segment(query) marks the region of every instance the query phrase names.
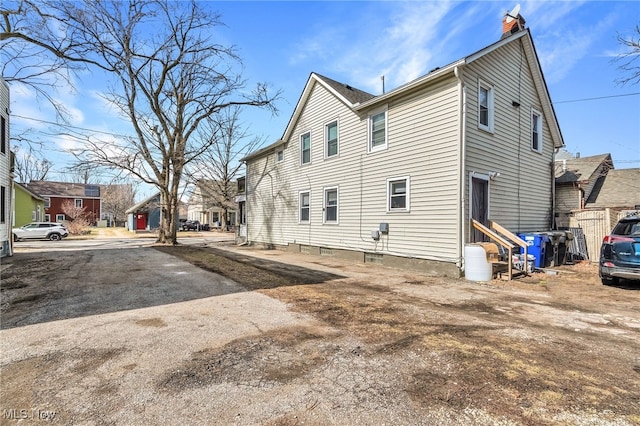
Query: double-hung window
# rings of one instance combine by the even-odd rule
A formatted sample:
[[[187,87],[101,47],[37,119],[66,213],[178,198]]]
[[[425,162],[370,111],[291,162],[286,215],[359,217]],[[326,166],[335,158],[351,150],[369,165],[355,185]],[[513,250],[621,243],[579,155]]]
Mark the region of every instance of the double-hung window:
[[[330,188],[324,188],[324,204],[323,208],[324,212],[323,218],[323,222],[329,224],[338,224],[339,213],[338,208],[339,204],[338,187],[332,187]]]
[[[369,152],[386,149],[387,145],[387,112],[385,109],[384,111],[378,112],[369,116],[369,144],[368,148]]]
[[[325,136],[326,144],[325,149],[326,157],[330,157],[338,155],[338,122],[334,121],[325,125]]]
[[[542,114],[532,108],[531,117],[531,149],[537,152],[542,152],[543,141],[542,138]]]
[[[311,162],[311,138],[310,131],[300,136],[301,156],[301,164],[306,164]]]
[[[494,90],[492,86],[482,81],[479,82],[478,97],[478,128],[491,132],[494,132]]]
[[[83,200],[81,199],[75,199],[74,201],[76,209],[77,208],[82,208],[83,206]]]
[[[387,179],[387,212],[406,212],[410,211],[410,177],[400,177],[398,178],[393,178]]]
[[[310,223],[310,191],[306,190],[308,191],[303,191],[299,192],[299,223]]]
[[[276,160],[277,162],[281,162],[284,161],[284,149],[278,149],[276,152]]]

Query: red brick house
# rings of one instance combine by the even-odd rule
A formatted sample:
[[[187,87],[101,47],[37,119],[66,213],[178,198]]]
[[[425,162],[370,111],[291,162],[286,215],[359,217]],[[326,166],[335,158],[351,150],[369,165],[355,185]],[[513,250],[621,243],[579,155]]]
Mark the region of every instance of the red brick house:
[[[44,181],[31,181],[27,186],[29,190],[39,195],[45,199],[45,221],[60,222],[68,219],[62,208],[64,201],[71,201],[75,206],[84,208],[86,212],[91,215],[93,224],[101,217],[102,204],[99,185]]]

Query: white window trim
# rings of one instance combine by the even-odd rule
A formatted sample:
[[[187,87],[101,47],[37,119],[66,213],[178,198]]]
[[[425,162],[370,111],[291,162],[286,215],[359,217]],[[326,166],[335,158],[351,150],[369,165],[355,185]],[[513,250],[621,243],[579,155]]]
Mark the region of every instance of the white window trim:
[[[369,153],[387,150],[388,146],[388,131],[389,127],[388,118],[388,107],[385,105],[384,107],[371,112],[368,116],[367,121],[368,130],[368,134],[367,149]],[[372,127],[372,117],[377,115],[384,112],[385,116],[385,144],[375,147],[372,146],[372,140],[373,136]]]
[[[311,164],[312,162],[312,136],[311,131],[306,131],[302,133],[301,133],[299,137],[299,146],[300,154],[299,156],[300,160],[300,164],[304,166],[304,165]],[[309,162],[303,162],[303,153],[304,153],[302,141],[305,135],[309,135]]]
[[[495,100],[495,90],[494,86],[480,79],[478,82],[478,94],[477,92],[478,99],[477,116],[478,128],[487,132],[494,133]],[[487,106],[488,110],[488,123],[489,124],[485,125],[480,122],[480,92],[482,88],[486,89],[488,92]]]
[[[324,158],[326,159],[336,157],[338,157],[340,153],[340,138],[339,134],[340,128],[339,120],[335,119],[327,122],[324,125]],[[328,155],[329,147],[328,145],[329,141],[328,134],[328,126],[334,123],[336,124],[336,132],[337,138],[336,147],[337,149],[336,154],[330,156]]]
[[[74,199],[74,207],[78,208],[82,208],[83,206],[83,200],[81,199]]]
[[[43,197],[44,199],[44,207],[46,208],[50,208],[51,206],[51,201],[50,197]]]
[[[56,222],[61,222],[65,221],[65,215],[63,214],[56,214]]]
[[[531,150],[538,153],[542,153],[543,149],[543,118],[542,113],[532,107],[531,112],[531,125],[530,142],[530,146]],[[534,148],[533,132],[534,126],[534,116],[538,116],[539,120],[538,139],[538,149]]]
[[[275,158],[276,162],[283,162],[285,157],[284,148],[277,148],[275,154]],[[282,154],[282,158],[280,160],[279,155]]]
[[[323,224],[334,225],[339,225],[339,213],[340,201],[339,186],[332,186],[330,187],[323,187]],[[326,212],[327,204],[326,206],[327,198],[327,192],[332,190],[336,190],[336,221],[326,221]]]
[[[406,213],[410,212],[410,176],[404,176],[400,177],[389,178],[386,180],[387,184],[387,200],[386,209],[387,213],[395,213],[397,212]],[[394,182],[401,181],[403,180],[405,181],[406,189],[406,195],[405,193],[406,201],[406,208],[391,208],[391,183]]]
[[[311,220],[311,191],[309,190],[303,190],[298,192],[298,223],[301,224],[310,224]],[[301,204],[303,194],[307,194],[309,198],[309,204],[307,208],[308,208],[309,212],[309,219],[307,220],[302,220],[302,213],[301,215],[302,207],[302,202]]]

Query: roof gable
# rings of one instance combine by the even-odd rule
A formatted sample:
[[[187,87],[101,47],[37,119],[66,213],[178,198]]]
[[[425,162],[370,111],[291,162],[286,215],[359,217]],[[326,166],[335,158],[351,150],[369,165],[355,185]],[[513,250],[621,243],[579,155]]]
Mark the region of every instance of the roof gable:
[[[604,179],[598,193],[593,202],[587,202],[586,207],[591,208],[597,207],[604,208],[608,207],[615,208],[634,208],[640,204],[640,168],[622,169],[610,170]]]
[[[160,200],[160,193],[158,192],[136,204],[127,210],[126,210],[125,214],[128,214],[136,212],[136,211],[141,209],[146,206],[152,204],[158,204],[159,206]]]
[[[44,201],[44,198],[37,194],[31,190],[25,185],[14,181],[13,184],[15,189],[21,190],[33,198],[39,201]]]
[[[455,74],[465,66],[511,43],[522,40],[526,59],[533,77],[534,84],[543,109],[543,113],[550,128],[555,148],[564,147],[564,142],[550,97],[546,83],[529,29],[525,28],[488,46],[443,67],[434,69],[429,73],[395,89],[383,95],[374,98],[357,106],[356,109],[360,110],[373,107],[388,100],[418,89],[430,84],[447,73]]]
[[[319,84],[327,90],[335,97],[352,109],[361,103],[375,98],[376,96],[355,88],[347,84],[341,83],[335,80],[320,75],[316,73],[311,73],[303,91],[291,117],[286,129],[281,140],[288,140],[295,126],[307,103],[315,85]]]
[[[600,170],[603,165],[609,168],[613,168],[611,155],[607,153],[594,156],[576,158],[565,160],[557,160],[555,163],[555,173],[556,183],[572,183],[582,181],[587,181],[598,178],[601,174]]]
[[[469,55],[440,68],[437,68],[418,78],[386,93],[376,96],[315,73],[311,74],[298,101],[281,140],[246,156],[242,161],[246,161],[261,156],[287,141],[305,107],[315,85],[320,84],[351,109],[357,112],[376,107],[392,99],[400,97],[434,83],[442,77],[452,74],[459,75],[458,71],[463,69],[465,65],[473,62],[511,43],[522,40],[526,59],[532,75],[535,88],[540,101],[545,119],[548,124],[555,148],[564,147],[564,142],[556,116],[529,29],[525,28],[499,40],[492,44]]]

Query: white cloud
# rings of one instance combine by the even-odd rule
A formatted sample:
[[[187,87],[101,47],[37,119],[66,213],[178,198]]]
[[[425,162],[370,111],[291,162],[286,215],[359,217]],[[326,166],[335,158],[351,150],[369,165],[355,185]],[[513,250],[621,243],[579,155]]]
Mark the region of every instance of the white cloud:
[[[556,9],[556,2],[549,8],[555,12],[550,16],[545,11],[540,9],[540,15],[532,15],[539,21],[544,20],[542,35],[536,38],[536,42],[540,61],[548,83],[555,83],[561,81],[571,73],[582,59],[588,56],[603,56],[595,52],[595,45],[608,35],[610,35],[613,24],[617,16],[615,11],[610,12],[597,21],[590,20],[583,23],[579,17],[574,16],[580,12],[572,4],[566,6],[563,1]],[[546,22],[549,16],[551,23]]]
[[[341,22],[337,26],[323,21],[316,26],[312,36],[303,39],[296,47],[290,61],[293,66],[303,64],[317,68],[317,64],[328,72],[342,76],[349,83],[375,94],[381,93],[381,76],[385,75],[385,87],[389,90],[406,83],[427,73],[434,68],[448,63],[485,46],[479,39],[478,33],[499,35],[501,17],[505,11],[498,4],[490,2],[467,2],[429,1],[425,2],[377,2],[368,9],[362,6],[359,14]]]

